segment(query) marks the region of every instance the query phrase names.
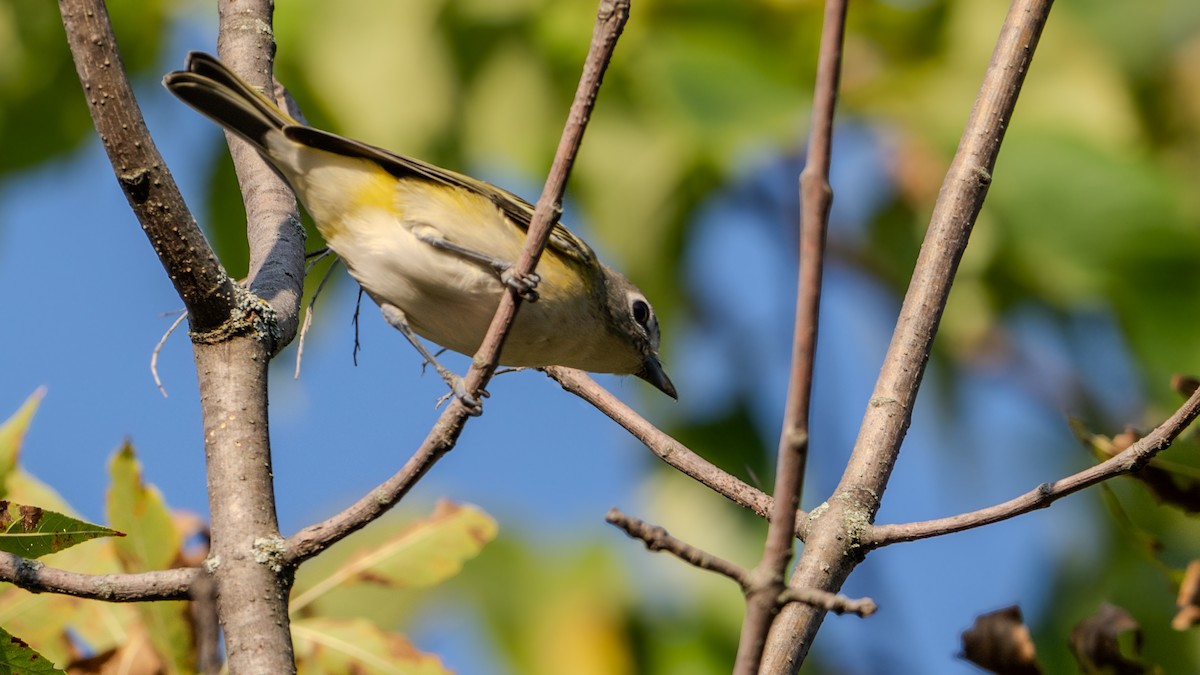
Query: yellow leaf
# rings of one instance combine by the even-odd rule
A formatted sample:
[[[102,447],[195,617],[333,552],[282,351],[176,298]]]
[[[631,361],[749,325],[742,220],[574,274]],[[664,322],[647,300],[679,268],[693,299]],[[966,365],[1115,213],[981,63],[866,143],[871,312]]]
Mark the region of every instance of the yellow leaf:
[[[11,473],[15,470],[22,441],[35,412],[41,400],[45,394],[45,388],[41,387],[31,395],[17,412],[0,426],[0,498],[8,495],[8,479]]]
[[[361,619],[310,618],[291,622],[298,671],[310,673],[373,673],[393,675],[450,675],[448,671],[438,657],[420,652],[402,635],[386,632],[368,621]]]
[[[118,556],[126,572],[139,572],[171,568],[178,557],[181,545],[181,537],[159,491],[143,483],[140,465],[136,458],[131,444],[126,442],[110,461],[111,486],[107,497],[110,523],[129,534],[114,545]],[[182,602],[154,602],[138,604],[151,644],[168,665],[169,672],[186,672],[194,661],[194,647],[187,613],[188,605]]]
[[[469,505],[458,505],[444,500],[439,502],[432,515],[409,525],[405,530],[377,546],[361,550],[330,575],[293,599],[290,610],[294,614],[335,587],[357,583],[375,584],[391,588],[406,588],[431,586],[457,574],[465,561],[477,556],[483,546],[495,538],[498,529],[494,520],[480,509]]]

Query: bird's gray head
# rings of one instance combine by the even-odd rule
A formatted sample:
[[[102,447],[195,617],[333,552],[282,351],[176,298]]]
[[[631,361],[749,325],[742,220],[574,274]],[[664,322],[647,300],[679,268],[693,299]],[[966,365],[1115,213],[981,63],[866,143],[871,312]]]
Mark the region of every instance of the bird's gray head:
[[[630,364],[627,372],[641,378],[676,400],[677,394],[674,386],[664,371],[659,358],[660,331],[657,317],[649,302],[641,292],[621,274],[604,265],[606,305],[609,314],[607,323],[610,329],[619,335],[632,349],[636,363]]]

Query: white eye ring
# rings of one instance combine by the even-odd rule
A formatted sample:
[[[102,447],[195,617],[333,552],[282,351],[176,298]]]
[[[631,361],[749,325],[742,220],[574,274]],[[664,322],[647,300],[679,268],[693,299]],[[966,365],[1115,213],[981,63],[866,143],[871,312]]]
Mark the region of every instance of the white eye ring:
[[[634,322],[647,329],[652,318],[652,312],[648,303],[644,299],[636,298],[631,302],[631,311]]]

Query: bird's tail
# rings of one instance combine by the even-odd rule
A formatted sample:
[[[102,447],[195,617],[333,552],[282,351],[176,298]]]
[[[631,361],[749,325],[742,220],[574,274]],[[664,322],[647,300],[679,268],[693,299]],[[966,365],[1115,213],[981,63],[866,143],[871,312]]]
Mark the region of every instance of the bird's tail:
[[[195,109],[264,151],[268,149],[267,138],[271,134],[300,123],[280,110],[273,102],[236,75],[217,59],[209,54],[192,51],[187,56],[185,70],[168,73],[163,80],[164,86],[176,96]]]

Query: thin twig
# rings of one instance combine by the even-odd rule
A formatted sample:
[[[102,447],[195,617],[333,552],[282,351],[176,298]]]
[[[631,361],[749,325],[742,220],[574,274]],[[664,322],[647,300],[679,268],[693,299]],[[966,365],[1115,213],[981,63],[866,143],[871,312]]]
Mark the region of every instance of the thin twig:
[[[512,271],[519,277],[526,277],[532,272],[561,210],[562,195],[605,71],[628,16],[629,0],[601,0],[592,40],[572,106],[545,186],[535,209],[522,252]],[[457,397],[441,415],[420,447],[400,471],[354,504],[331,518],[303,529],[286,542],[284,561],[293,565],[300,563],[377,518],[397,503],[432,466],[454,446],[469,416],[469,409]],[[512,289],[502,295],[496,314],[466,377],[467,390],[476,394],[483,389],[495,370],[502,343],[514,317],[520,298]]]
[[[1010,8],[957,151],[940,192],[891,341],[842,480],[810,526],[806,543],[790,585],[837,592],[860,559],[861,537],[878,510],[912,415],[912,409],[954,276],[992,179],[992,172],[1020,90],[1053,1],[1049,0],[1015,0]],[[796,673],[807,654],[826,612],[794,603],[785,608],[774,622],[764,652],[762,672]]]
[[[169,398],[157,371],[157,364],[159,356],[166,342],[188,315],[186,310],[179,310],[179,315],[160,338],[153,350],[150,362],[150,367],[155,384],[164,397]]]
[[[752,675],[757,672],[770,626],[779,608],[778,601],[793,549],[793,533],[787,525],[795,520],[803,487],[809,435],[809,415],[817,339],[825,241],[832,194],[828,181],[833,125],[841,65],[847,4],[845,0],[826,0],[814,91],[812,122],[806,163],[800,177],[801,209],[796,312],[790,382],[777,454],[776,479],[773,493],[775,502],[762,556],[754,578],[762,580],[761,587],[750,589],[733,673],[740,675]]]
[[[354,366],[357,367],[357,355],[361,349],[360,334],[359,330],[362,299],[364,295],[364,291],[360,285],[356,298],[355,310],[352,317],[352,321],[354,328],[354,344],[352,350],[352,361]]]
[[[135,602],[165,600],[186,600],[199,572],[199,568],[181,568],[133,574],[86,574],[50,567],[40,562],[0,551],[0,581],[7,582],[34,593],[53,593],[109,602]]]
[[[779,598],[779,603],[783,605],[794,602],[813,606],[839,614],[852,614],[865,619],[877,612],[877,604],[870,598],[852,598],[839,594],[834,594],[813,589],[801,589],[789,587],[785,589]]]
[[[847,0],[830,0],[826,5],[814,90],[812,124],[805,165],[799,180],[801,212],[798,265],[797,300],[791,375],[778,451],[781,474],[791,474],[788,464],[795,463],[799,475],[788,477],[788,488],[794,486],[798,501],[802,493],[808,444],[810,406],[818,331],[825,243],[833,194],[829,182],[833,126],[840,76]],[[796,458],[785,464],[784,457]]]
[[[753,587],[752,572],[736,564],[706,552],[671,535],[665,529],[624,513],[613,507],[606,515],[606,521],[620,528],[633,538],[641,540],[651,552],[665,551],[695,567],[722,575],[736,582],[745,594]],[[868,598],[852,599],[845,596],[812,589],[797,589],[784,587],[776,600],[780,606],[793,602],[810,604],[839,613],[851,613],[863,617],[873,614],[876,608],[875,602]]]
[[[548,177],[535,208],[527,234],[525,245],[513,268],[516,278],[526,278],[533,272],[562,211],[562,197],[605,72],[629,15],[630,0],[601,0],[591,43],[582,74]],[[466,388],[475,395],[485,387],[497,366],[500,353],[521,301],[520,293],[510,285],[502,296],[499,306],[466,376]],[[466,407],[460,399],[452,405],[466,411]]]
[[[1200,414],[1200,391],[1194,393],[1175,413],[1151,432],[1114,457],[1075,474],[1052,482],[1044,483],[1017,498],[983,509],[946,518],[920,522],[873,526],[864,536],[863,545],[872,548],[959,532],[1004,520],[1046,507],[1065,496],[1120,475],[1135,472],[1146,465],[1155,455],[1168,447]]]
[[[769,518],[772,512],[773,498],[712,464],[678,441],[655,426],[597,383],[587,374],[578,370],[556,366],[543,369],[546,374],[560,384],[565,390],[582,398],[628,431],[659,459],[717,493],[763,518]],[[803,540],[808,521],[807,514],[801,511],[795,517],[794,536]]]
[[[651,525],[640,519],[625,514],[615,507],[606,514],[605,520],[623,530],[631,537],[643,541],[649,551],[665,551],[698,568],[714,572],[729,578],[736,582],[744,591],[750,583],[750,572],[741,566],[706,552],[671,535],[662,527]]]
[[[316,303],[329,279],[340,258],[335,258],[334,262],[326,270],[306,307],[304,318],[299,333],[294,378],[299,380],[302,359],[307,332],[311,326]],[[332,254],[331,249],[324,248],[316,256],[311,258],[306,267],[305,273],[306,277],[316,265],[327,256]]]

